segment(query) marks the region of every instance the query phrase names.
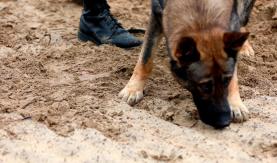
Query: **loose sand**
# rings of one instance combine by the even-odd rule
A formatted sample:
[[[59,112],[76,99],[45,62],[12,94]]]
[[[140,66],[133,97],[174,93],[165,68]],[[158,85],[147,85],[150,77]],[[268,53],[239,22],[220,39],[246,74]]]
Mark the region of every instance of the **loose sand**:
[[[82,43],[77,40],[76,36],[80,14],[82,7],[68,0],[0,0],[0,7],[0,107],[0,162],[6,163],[23,162],[121,162],[252,162],[277,162],[277,31],[276,4],[274,0],[257,0],[249,26],[251,33],[250,41],[256,52],[255,56],[240,56],[239,73],[242,97],[250,111],[251,119],[243,124],[234,124],[222,131],[215,130],[199,121],[196,110],[192,102],[190,94],[181,88],[171,76],[168,66],[168,59],[163,44],[158,51],[153,74],[147,83],[144,100],[134,107],[129,106],[117,98],[117,94],[124,86],[130,77],[141,47],[125,50],[107,45],[98,47],[91,43]],[[149,0],[111,0],[112,12],[123,24],[127,28],[146,28],[149,11]],[[143,34],[136,35],[143,40]]]

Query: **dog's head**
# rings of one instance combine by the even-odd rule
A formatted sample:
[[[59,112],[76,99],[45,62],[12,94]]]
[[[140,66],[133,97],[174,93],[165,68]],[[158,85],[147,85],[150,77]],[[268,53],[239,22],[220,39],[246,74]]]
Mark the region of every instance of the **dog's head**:
[[[233,32],[221,32],[216,31],[214,32],[198,33],[187,36],[183,36],[176,41],[176,47],[171,52],[172,56],[171,69],[174,75],[181,84],[192,93],[194,101],[198,110],[201,120],[205,123],[217,128],[223,128],[227,126],[231,123],[231,111],[227,100],[229,84],[234,74],[237,57],[239,51],[248,37],[249,33]]]

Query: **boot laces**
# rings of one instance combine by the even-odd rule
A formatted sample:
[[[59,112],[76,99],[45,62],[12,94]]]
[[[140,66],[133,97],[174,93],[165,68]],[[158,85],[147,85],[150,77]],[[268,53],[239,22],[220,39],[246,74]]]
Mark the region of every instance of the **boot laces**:
[[[124,32],[122,31],[124,31],[121,23],[119,23],[117,19],[114,18],[112,14],[111,14],[109,10],[106,9],[105,11],[104,9],[103,16],[105,16],[105,22],[112,27],[111,28],[111,29],[113,33],[114,34],[120,31]],[[121,30],[118,30],[119,29]]]

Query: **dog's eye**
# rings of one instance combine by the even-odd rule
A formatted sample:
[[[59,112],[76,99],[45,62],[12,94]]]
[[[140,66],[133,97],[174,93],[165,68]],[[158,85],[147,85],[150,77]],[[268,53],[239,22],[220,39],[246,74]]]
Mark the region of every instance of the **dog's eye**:
[[[183,37],[179,43],[178,47],[176,51],[176,55],[178,59],[182,65],[188,65],[192,63],[200,60],[200,55],[196,47],[196,43],[193,38],[189,37]]]
[[[213,82],[211,79],[210,81],[202,83],[200,83],[198,87],[199,87],[202,92],[207,94],[211,94],[213,90]]]
[[[232,78],[232,76],[225,76],[223,77],[222,78],[222,82],[224,86],[224,87],[228,87],[230,82]]]
[[[179,57],[180,62],[185,63],[183,62],[188,63],[195,62],[199,60],[199,56],[200,56],[196,48],[194,47],[191,47],[187,48],[188,49],[182,51],[182,54],[180,58]]]

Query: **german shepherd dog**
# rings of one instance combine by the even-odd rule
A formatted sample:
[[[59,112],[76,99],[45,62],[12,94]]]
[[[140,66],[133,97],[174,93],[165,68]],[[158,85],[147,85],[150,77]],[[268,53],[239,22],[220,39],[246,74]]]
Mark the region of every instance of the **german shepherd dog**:
[[[239,54],[253,55],[254,52],[247,40],[249,35],[244,28],[248,22],[250,14],[256,0],[152,0],[152,8],[148,30],[147,30],[143,47],[138,61],[136,65],[132,76],[125,88],[119,93],[119,97],[131,105],[138,103],[143,97],[143,92],[146,81],[151,72],[153,64],[153,54],[162,36],[165,37],[173,75],[182,86],[191,92],[201,120],[205,123],[219,129],[229,126],[231,122],[241,122],[245,121],[249,118],[249,114],[248,110],[242,102],[239,92],[237,73],[237,59]]]

